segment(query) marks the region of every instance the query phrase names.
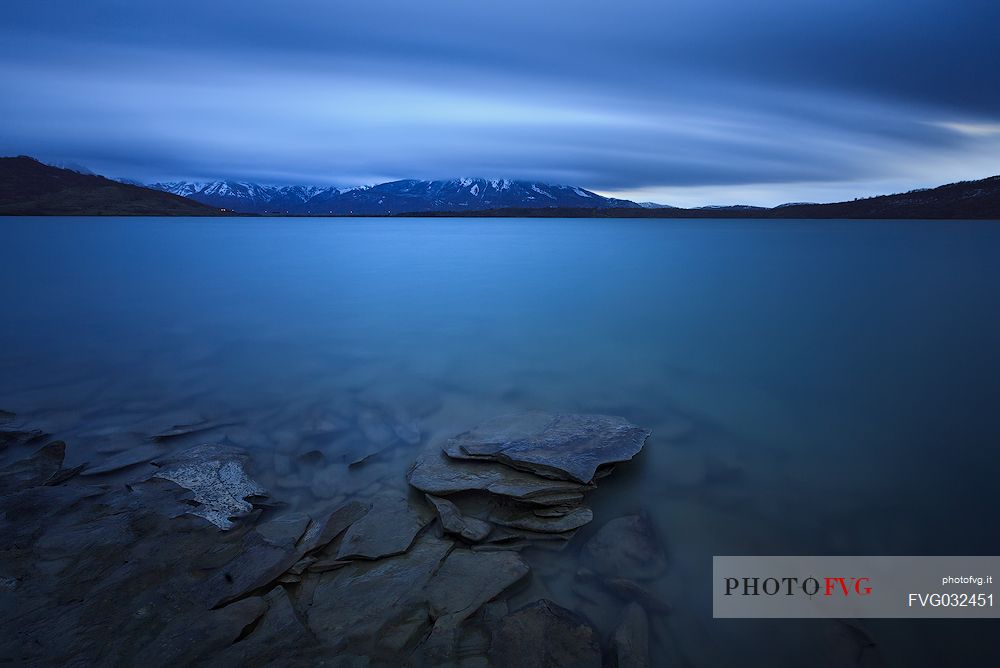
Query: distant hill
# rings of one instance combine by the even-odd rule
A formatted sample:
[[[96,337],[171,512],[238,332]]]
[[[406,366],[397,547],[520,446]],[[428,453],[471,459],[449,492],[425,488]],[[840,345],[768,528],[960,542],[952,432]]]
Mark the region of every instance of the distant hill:
[[[851,219],[1000,219],[1000,176],[993,176],[981,180],[960,182],[934,188],[828,204],[785,204],[772,208],[755,207],[747,205],[711,206],[688,209],[676,208],[623,208],[611,207],[596,209],[573,207],[531,208],[526,207],[471,211],[432,212],[423,215],[442,216],[512,217],[616,217],[639,218],[810,218]]]
[[[139,186],[122,183],[98,176],[46,165],[29,156],[0,158],[0,215],[173,215],[206,216],[220,215],[220,211],[186,198]]]
[[[246,182],[220,181],[206,183],[178,182],[149,184],[149,187],[190,198],[203,203],[236,211],[262,213],[330,215],[390,215],[400,213],[476,210],[512,207],[528,207],[637,208],[641,206],[630,201],[605,197],[576,186],[504,179],[460,178],[448,180],[402,180],[355,188],[304,186],[270,186]]]
[[[783,217],[804,218],[857,218],[1000,219],[1000,175],[978,180],[958,182],[929,189],[916,190],[905,193],[879,196],[844,202],[825,204],[789,204],[770,211]]]

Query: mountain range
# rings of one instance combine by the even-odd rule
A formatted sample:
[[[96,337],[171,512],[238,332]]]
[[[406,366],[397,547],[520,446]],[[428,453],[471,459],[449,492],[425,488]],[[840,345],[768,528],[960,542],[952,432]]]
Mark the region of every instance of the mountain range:
[[[551,207],[586,208],[639,208],[643,206],[627,200],[608,198],[579,187],[509,179],[460,178],[448,180],[402,180],[355,188],[304,186],[271,186],[245,182],[223,181],[200,183],[186,181],[148,184],[147,187],[189,198],[207,205],[238,212],[252,213],[334,215],[391,215],[395,214],[449,211],[459,212],[514,207],[545,208]]]
[[[146,186],[133,181],[113,180],[77,169],[54,167],[25,156],[0,158],[0,215],[159,215],[208,216],[246,214],[283,215],[577,217],[718,218],[1000,219],[1000,176],[948,184],[939,187],[828,204],[792,203],[770,208],[743,205],[702,207],[686,209],[648,202],[639,203],[606,197],[580,187],[519,180],[470,178],[431,181],[403,180],[356,188],[305,186],[274,186],[234,181],[157,183]]]

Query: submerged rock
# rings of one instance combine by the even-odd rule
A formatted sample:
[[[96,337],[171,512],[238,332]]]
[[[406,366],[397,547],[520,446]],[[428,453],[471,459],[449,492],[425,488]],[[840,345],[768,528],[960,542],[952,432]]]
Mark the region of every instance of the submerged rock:
[[[30,457],[13,463],[0,471],[0,492],[49,484],[57,484],[65,479],[65,475],[60,475],[65,454],[65,443],[61,441],[52,441],[35,451]],[[70,472],[77,472],[71,468]]]
[[[457,535],[470,542],[478,542],[486,538],[492,529],[490,523],[476,518],[464,516],[458,507],[450,501],[427,494],[425,498],[436,510],[443,529],[447,533]]]
[[[154,441],[161,441],[199,433],[231,425],[236,423],[230,422],[215,421],[206,419],[199,419],[189,423],[179,424],[175,424],[165,428],[160,429],[149,438]]]
[[[9,425],[0,430],[0,451],[9,446],[22,445],[26,445],[34,443],[40,443],[50,435],[40,429],[33,429],[14,427]]]
[[[586,620],[546,599],[542,599],[505,616],[498,624],[494,632],[491,647],[491,656],[494,666],[501,668],[599,668],[602,664],[602,655],[597,632]]]
[[[667,562],[665,553],[659,542],[651,522],[647,515],[645,513],[616,518],[606,523],[585,545],[581,555],[583,563],[598,575],[608,578],[626,577],[640,580],[656,578],[666,572]]]
[[[198,505],[189,510],[190,514],[202,517],[223,530],[233,528],[232,517],[249,513],[253,507],[246,499],[256,496],[266,496],[266,490],[248,476],[244,468],[248,458],[244,451],[235,447],[219,444],[204,444],[190,448],[170,457],[152,462],[161,468],[148,477],[171,481],[192,492],[194,500]]]
[[[621,623],[614,632],[611,641],[611,665],[615,668],[648,668],[650,664],[649,649],[649,627],[647,615],[641,606],[635,603],[630,603],[624,610]]]
[[[592,482],[599,467],[613,463],[627,461],[640,451],[651,431],[633,425],[622,418],[602,415],[556,414],[530,412],[497,417],[451,439],[443,447],[448,456],[457,459],[482,459],[495,461],[542,476],[587,483]]]
[[[596,584],[612,595],[622,600],[637,603],[652,613],[669,614],[672,609],[670,605],[653,592],[649,586],[642,585],[628,578],[620,577],[616,578],[608,577],[602,577],[587,569],[580,569],[577,574],[578,579]]]
[[[358,416],[358,426],[363,435],[368,441],[384,448],[393,445],[396,441],[398,437],[395,431],[381,413],[373,410],[365,410]]]
[[[86,468],[80,475],[87,476],[99,475],[118,471],[133,466],[150,461],[161,455],[166,454],[163,446],[151,444],[143,444],[123,451],[106,458],[98,465]]]

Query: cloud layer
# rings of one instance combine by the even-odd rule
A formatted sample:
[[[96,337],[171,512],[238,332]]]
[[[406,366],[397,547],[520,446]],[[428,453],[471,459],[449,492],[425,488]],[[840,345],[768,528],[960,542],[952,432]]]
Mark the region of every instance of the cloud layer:
[[[1,151],[85,164],[102,173],[146,179],[220,178],[349,185],[407,177],[498,176],[567,182],[606,193],[683,204],[738,201],[830,200],[1000,173],[1000,50],[995,45],[1000,8],[995,2],[816,0],[606,2],[369,2],[346,5],[321,1],[136,3],[110,0],[39,0],[10,7],[0,31]]]

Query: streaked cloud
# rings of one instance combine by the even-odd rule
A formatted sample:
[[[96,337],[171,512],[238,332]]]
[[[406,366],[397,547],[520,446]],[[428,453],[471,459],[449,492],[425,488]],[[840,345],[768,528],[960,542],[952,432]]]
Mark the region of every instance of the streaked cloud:
[[[829,200],[884,187],[902,189],[1000,172],[994,137],[1000,124],[1000,56],[991,27],[1000,24],[1000,7],[976,0],[957,6],[927,0],[831,3],[809,0],[631,2],[463,3],[428,0],[422,3],[232,2],[150,4],[102,0],[51,0],[10,6],[0,31],[1,151],[85,164],[103,173],[148,179],[219,178],[354,185],[395,178],[473,175],[539,178],[682,204],[734,201],[773,203],[790,199]]]

